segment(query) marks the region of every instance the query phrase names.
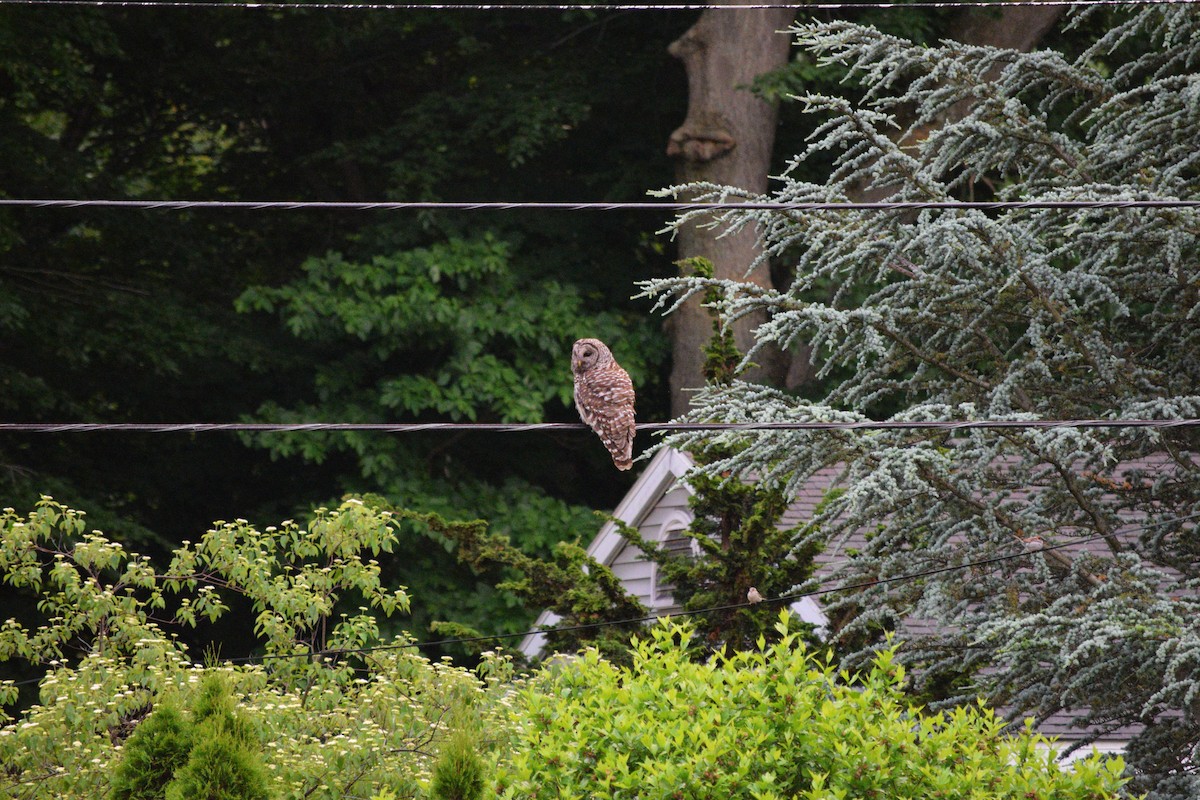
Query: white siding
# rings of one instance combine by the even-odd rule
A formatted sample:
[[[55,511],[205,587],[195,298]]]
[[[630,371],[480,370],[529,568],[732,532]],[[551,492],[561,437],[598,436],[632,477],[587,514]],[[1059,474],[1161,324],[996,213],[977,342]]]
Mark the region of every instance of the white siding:
[[[630,545],[625,545],[618,553],[611,567],[614,574],[622,583],[627,591],[634,595],[644,604],[651,606],[649,601],[651,590],[651,563],[640,558],[641,550]]]
[[[673,599],[657,585],[657,566],[641,557],[641,550],[627,543],[619,549],[611,565],[614,575],[620,579],[628,591],[633,594],[653,613],[675,608]],[[661,542],[664,535],[670,536],[688,525],[691,515],[687,505],[689,494],[683,487],[675,487],[666,493],[659,502],[654,505],[638,526],[639,533],[647,540]]]
[[[674,487],[663,496],[646,515],[644,519],[639,523],[638,528],[644,538],[659,541],[660,528],[664,522],[673,521],[683,515],[690,519],[691,515],[688,505],[689,492],[681,487]]]
[[[663,448],[654,456],[612,515],[616,518],[636,527],[644,538],[657,541],[664,526],[685,526],[691,517],[686,504],[691,492],[676,483],[692,465],[691,458],[677,451]],[[606,523],[588,547],[588,555],[609,567],[629,592],[639,599],[653,614],[667,610],[653,601],[654,566],[640,557],[640,551],[623,541],[613,523]],[[522,640],[520,649],[531,657],[539,654],[544,643],[544,635],[532,634]],[[546,609],[539,617],[534,626],[551,625],[558,621],[558,616]]]

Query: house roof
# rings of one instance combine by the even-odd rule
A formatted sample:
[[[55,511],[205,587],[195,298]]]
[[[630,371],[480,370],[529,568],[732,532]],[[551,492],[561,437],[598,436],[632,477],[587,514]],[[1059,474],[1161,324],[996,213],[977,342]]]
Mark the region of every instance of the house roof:
[[[681,479],[695,463],[688,454],[669,448],[662,448],[655,454],[613,513],[614,517],[646,534],[644,528],[671,491],[682,488],[690,494],[694,491]],[[831,465],[816,471],[801,487],[780,520],[780,525],[789,528],[811,521],[830,490],[836,487],[843,470],[842,465]],[[629,551],[638,552],[622,538],[616,524],[607,521],[587,549],[588,554],[602,564],[611,568],[620,558],[629,558]],[[828,578],[845,562],[847,554],[866,545],[865,531],[856,531],[833,542],[815,557],[817,579]],[[1088,732],[1074,724],[1080,715],[1061,711],[1046,720],[1038,728],[1044,734],[1066,740],[1083,738]],[[804,619],[822,628],[828,621],[815,598],[807,597],[793,604],[793,609]],[[1166,466],[1164,458],[1149,457],[1117,466],[1114,476],[1138,472],[1153,472]],[[1114,732],[1096,745],[1103,751],[1117,751],[1137,731],[1134,727]],[[914,618],[906,621],[904,630],[911,635],[933,634],[938,626],[933,621]],[[528,655],[536,655],[545,643],[541,633],[526,637],[519,648]],[[536,623],[537,627],[553,626],[560,618],[551,611],[543,611]],[[648,604],[654,612],[671,613],[678,606]],[[655,524],[661,528],[665,521],[676,517],[659,513]],[[691,520],[689,509],[677,523],[684,528]]]
[[[695,463],[687,454],[672,448],[663,448],[657,452],[611,515],[633,528],[640,528],[644,520],[672,487],[679,484],[690,494],[694,492],[687,483],[680,484],[680,480]],[[587,549],[588,555],[604,565],[611,565],[618,552],[626,544],[614,522],[608,521],[601,528],[599,532]]]
[[[688,455],[672,448],[661,448],[651,459],[611,515],[629,526],[640,529],[644,521],[671,489],[680,483],[680,478],[695,464]],[[620,534],[617,524],[607,520],[587,549],[587,554],[601,564],[611,567],[627,544]],[[528,656],[536,656],[545,647],[545,635],[540,632],[523,637],[518,649]],[[535,622],[535,628],[551,627],[561,620],[560,616],[549,610],[543,610]],[[682,483],[683,488],[691,494],[691,487]]]

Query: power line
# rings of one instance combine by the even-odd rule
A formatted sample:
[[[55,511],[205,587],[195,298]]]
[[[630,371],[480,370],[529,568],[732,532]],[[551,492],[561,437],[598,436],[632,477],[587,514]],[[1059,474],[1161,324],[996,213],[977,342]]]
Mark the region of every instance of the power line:
[[[932,568],[902,575],[868,580],[833,587],[820,586],[816,589],[766,598],[759,603],[745,602],[624,619],[499,634],[493,634],[397,644],[389,644],[366,647],[227,658],[224,663],[249,664],[291,658],[315,659],[323,657],[351,655],[402,649],[415,649],[506,640],[534,635],[591,630],[604,627],[625,626],[750,607],[762,604],[774,604],[834,593],[869,588],[883,584],[908,582],[948,572],[972,568],[1090,543],[1106,538],[1102,533],[1045,546],[1035,551],[1022,551],[964,563]],[[1120,531],[1124,535],[1200,518],[1200,514],[1193,514]],[[10,682],[14,686],[28,685],[41,682],[42,678]]]
[[[0,207],[141,209],[146,210],[332,210],[395,211],[414,210],[497,211],[520,210],[610,211],[631,210],[682,211],[766,210],[789,211],[894,210],[900,211],[949,210],[1081,209],[1113,209],[1136,208],[1175,209],[1200,208],[1200,200],[1169,199],[1147,200],[1058,200],[980,201],[770,202],[761,201],[685,202],[632,201],[628,202],[566,201],[407,201],[401,202],[279,201],[56,199],[0,198]],[[1180,0],[1199,4],[1200,0]],[[1,5],[13,0],[0,0]]]
[[[460,422],[400,423],[349,423],[327,422],[295,423],[260,423],[250,422],[216,423],[189,422],[179,423],[106,423],[66,422],[62,423],[0,423],[0,433],[47,433],[54,434],[100,432],[165,433],[246,432],[252,433],[370,431],[389,433],[413,433],[444,430],[492,432],[577,431],[590,429],[582,423],[482,423]],[[637,424],[637,429],[642,432],[836,430],[946,430],[950,431],[982,429],[1127,428],[1163,429],[1200,426],[1200,418],[1173,419],[1060,419],[934,421],[875,420],[830,422],[816,421],[774,422],[674,422]]]
[[[936,568],[889,578],[881,578],[833,587],[820,587],[813,590],[767,598],[759,603],[742,602],[689,610],[662,613],[630,618],[532,630],[510,633],[448,638],[439,640],[380,645],[363,648],[335,649],[302,653],[283,653],[225,659],[231,663],[254,663],[270,660],[363,654],[399,649],[416,649],[522,638],[532,635],[577,632],[609,627],[638,625],[665,619],[674,619],[750,607],[767,603],[787,602],[834,593],[872,587],[883,583],[906,582],[945,572],[969,568],[1032,555],[1023,551],[973,562]],[[1101,534],[1041,548],[1041,552],[1087,543],[1103,538]]]
[[[509,633],[450,638],[421,642],[288,654],[276,654],[226,659],[229,663],[250,663],[287,658],[309,658],[360,654],[397,649],[411,649],[462,644],[475,644],[486,641],[499,641],[533,635],[591,630],[604,627],[625,626],[751,607],[765,603],[787,602],[829,594],[869,588],[884,584],[909,582],[944,573],[974,568],[1080,545],[1084,545],[1107,538],[1105,534],[1097,534],[1041,547],[1037,550],[1016,552],[973,561],[933,568],[891,577],[884,577],[836,586],[820,586],[816,589],[766,598],[758,603],[745,602],[631,618]],[[1124,535],[1200,518],[1199,513],[1119,531]]]
[[[59,6],[132,8],[137,7],[194,9],[209,8],[276,11],[325,10],[373,11],[431,10],[498,11],[508,10],[525,11],[656,11],[794,9],[798,11],[876,10],[929,8],[936,9],[977,7],[1092,6],[1171,5],[1194,4],[1199,0],[999,0],[993,3],[982,0],[932,0],[925,2],[765,2],[738,4],[710,4],[693,2],[641,3],[534,3],[524,2],[502,3],[438,2],[372,2],[354,3],[332,2],[208,2],[194,0],[0,0],[0,5]]]

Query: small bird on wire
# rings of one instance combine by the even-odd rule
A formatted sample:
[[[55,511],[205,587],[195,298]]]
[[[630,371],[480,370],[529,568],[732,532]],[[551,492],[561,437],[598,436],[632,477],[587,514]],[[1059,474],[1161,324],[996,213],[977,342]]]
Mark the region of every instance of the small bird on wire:
[[[596,432],[610,453],[616,467],[621,470],[628,470],[632,465],[632,447],[636,430],[634,415],[635,394],[629,374],[618,365],[608,347],[598,339],[586,338],[574,342],[572,354],[572,369],[574,380],[574,400],[582,421]]]
[[[752,604],[757,604],[763,602],[764,598],[760,592],[753,586],[748,589],[747,596],[747,601]]]

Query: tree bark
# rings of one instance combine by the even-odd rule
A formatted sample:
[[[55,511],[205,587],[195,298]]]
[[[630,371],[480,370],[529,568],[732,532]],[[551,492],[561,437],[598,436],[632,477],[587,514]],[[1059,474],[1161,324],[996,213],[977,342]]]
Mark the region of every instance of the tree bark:
[[[795,9],[714,9],[705,10],[695,25],[669,46],[669,52],[684,63],[689,85],[689,109],[683,124],[671,134],[666,153],[676,161],[676,183],[704,182],[741,188],[756,193],[766,192],[779,109],[752,94],[747,88],[756,76],[787,65],[791,37],[783,32],[793,20]],[[1063,15],[1062,7],[1019,6],[994,10],[964,9],[951,24],[946,37],[967,44],[992,46],[1030,51]],[[762,252],[754,229],[719,237],[720,231],[689,224],[678,230],[679,258],[701,256],[714,263],[716,277],[750,281],[765,287],[772,283],[766,263],[749,272],[749,267]],[[711,336],[711,318],[694,298],[672,316],[667,325],[673,342],[673,365],[670,381],[672,415],[682,414],[690,404],[687,390],[704,385],[702,349]],[[755,359],[761,366],[746,376],[752,380],[795,387],[811,378],[810,350],[802,346],[792,359],[777,351],[764,352]],[[745,352],[753,343],[753,330],[763,319],[750,317],[735,325],[736,344]],[[863,186],[857,199],[879,199],[871,187]],[[949,117],[960,119],[966,107],[950,109]],[[720,0],[720,5],[737,5],[751,0]]]
[[[794,18],[795,9],[756,9],[736,10],[717,8],[704,11],[697,22],[667,49],[684,64],[688,79],[689,108],[683,124],[670,135],[666,153],[676,161],[677,183],[705,182],[736,187],[755,193],[766,192],[779,109],[750,92],[749,86],[756,76],[787,65],[791,37],[783,32]],[[704,257],[713,262],[717,278],[746,279],[765,287],[771,284],[769,268],[764,264],[746,274],[761,251],[754,229],[742,229],[738,234],[718,237],[720,231],[689,224],[678,230],[679,258]],[[711,336],[711,318],[695,298],[674,314],[668,325],[673,341],[673,367],[670,379],[672,414],[677,415],[686,410],[690,400],[686,390],[704,385],[702,349]],[[756,358],[760,365],[748,378],[778,383],[787,366],[782,354],[775,352]],[[762,320],[750,318],[735,325],[736,344],[745,352],[753,343],[753,329]],[[738,5],[740,0],[731,0],[723,5]]]
[[[984,45],[1029,52],[1064,14],[1064,8],[1060,6],[1021,6],[990,10],[968,9],[961,10],[952,22],[945,38],[971,45]]]
[[[964,9],[956,15],[949,28],[945,38],[971,45],[984,45],[1027,52],[1033,49],[1063,15],[1065,9],[1060,6],[1037,7],[1033,6],[1019,6],[996,10]],[[969,109],[969,104],[959,103],[949,109],[948,121],[955,121],[963,118]],[[998,76],[998,69],[986,76],[990,80]]]

